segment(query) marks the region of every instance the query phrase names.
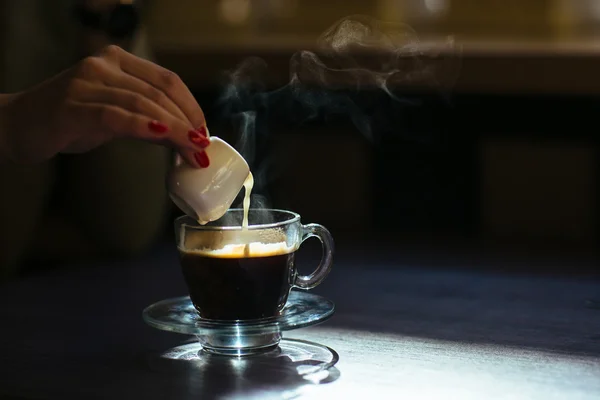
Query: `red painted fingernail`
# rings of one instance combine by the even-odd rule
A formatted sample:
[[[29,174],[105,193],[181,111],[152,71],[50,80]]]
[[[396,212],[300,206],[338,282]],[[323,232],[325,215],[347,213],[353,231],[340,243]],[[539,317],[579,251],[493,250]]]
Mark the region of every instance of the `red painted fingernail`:
[[[194,153],[194,157],[196,161],[200,166],[200,167],[205,168],[209,166],[210,162],[207,154],[203,151],[204,152]]]
[[[204,136],[202,136],[196,131],[191,130],[188,133],[189,140],[193,143],[198,145],[203,148],[206,148],[210,143],[209,139]]]
[[[209,146],[210,142],[209,138],[203,137],[203,140],[199,143],[200,147],[205,148]]]
[[[207,131],[206,127],[203,126],[199,128],[198,127],[197,131],[199,134],[205,137],[207,137]]]
[[[148,124],[148,125],[151,130],[157,133],[166,133],[169,129],[167,125],[158,121],[154,120]]]

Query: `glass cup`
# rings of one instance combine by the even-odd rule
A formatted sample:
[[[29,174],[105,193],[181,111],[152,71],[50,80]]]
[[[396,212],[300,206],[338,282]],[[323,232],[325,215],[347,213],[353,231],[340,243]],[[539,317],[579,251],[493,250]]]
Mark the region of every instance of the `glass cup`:
[[[333,238],[326,228],[317,224],[303,225],[298,214],[289,211],[270,209],[249,209],[249,225],[247,229],[242,229],[243,209],[230,209],[219,220],[203,225],[188,216],[179,217],[175,222],[176,238],[183,275],[193,304],[201,317],[210,320],[251,320],[275,317],[282,311],[292,288],[311,289],[320,284],[331,270],[334,250]],[[321,241],[323,252],[319,265],[309,276],[298,275],[295,261],[295,253],[303,242],[310,237],[316,237]]]

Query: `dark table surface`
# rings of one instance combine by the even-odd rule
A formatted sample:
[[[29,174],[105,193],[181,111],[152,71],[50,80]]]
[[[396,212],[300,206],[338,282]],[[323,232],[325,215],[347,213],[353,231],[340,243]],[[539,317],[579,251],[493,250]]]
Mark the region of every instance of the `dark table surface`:
[[[219,363],[200,369],[153,365],[153,355],[189,341],[189,337],[155,330],[144,323],[140,313],[148,305],[159,300],[186,294],[174,250],[170,246],[161,246],[139,260],[64,267],[0,286],[0,398],[46,399],[223,398],[311,398],[438,399],[600,399],[600,281],[596,278],[572,277],[477,271],[469,266],[433,267],[418,257],[405,258],[379,252],[376,258],[359,251],[338,251],[333,273],[316,292],[336,302],[336,314],[321,325],[284,333],[285,337],[305,339],[328,346],[338,352],[341,360],[319,384],[312,383],[282,367],[263,368],[246,361],[242,369]],[[313,260],[309,254],[302,262]]]

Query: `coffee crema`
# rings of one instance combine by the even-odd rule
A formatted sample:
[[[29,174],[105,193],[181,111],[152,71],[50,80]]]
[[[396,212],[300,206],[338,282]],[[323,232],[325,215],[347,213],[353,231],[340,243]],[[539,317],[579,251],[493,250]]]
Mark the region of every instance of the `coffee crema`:
[[[295,250],[293,247],[289,247],[286,243],[250,243],[248,244],[229,244],[220,249],[207,249],[209,248],[190,250],[185,250],[186,253],[197,254],[205,257],[226,258],[238,258],[242,257],[246,258],[265,257],[273,256],[291,253]]]

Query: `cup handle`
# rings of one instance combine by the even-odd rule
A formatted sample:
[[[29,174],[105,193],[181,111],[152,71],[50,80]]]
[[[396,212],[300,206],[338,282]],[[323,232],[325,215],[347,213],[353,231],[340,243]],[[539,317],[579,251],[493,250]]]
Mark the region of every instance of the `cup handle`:
[[[333,239],[329,231],[324,226],[317,224],[308,224],[306,225],[302,225],[302,243],[307,239],[313,237],[318,238],[322,245],[322,257],[319,266],[309,275],[296,275],[293,285],[294,287],[307,290],[318,286],[326,278],[330,271],[333,263],[334,243]]]

